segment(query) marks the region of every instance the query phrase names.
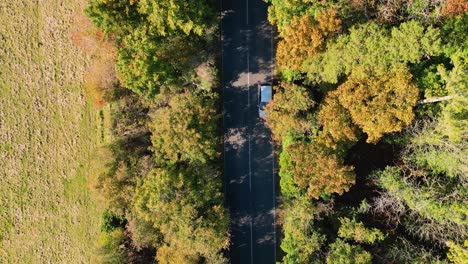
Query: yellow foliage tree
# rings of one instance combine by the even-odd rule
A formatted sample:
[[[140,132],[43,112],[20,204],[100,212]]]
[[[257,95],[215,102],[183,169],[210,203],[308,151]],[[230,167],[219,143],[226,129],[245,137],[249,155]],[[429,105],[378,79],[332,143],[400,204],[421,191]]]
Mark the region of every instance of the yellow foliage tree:
[[[323,132],[319,136],[319,141],[324,144],[329,148],[336,149],[340,143],[355,142],[359,140],[360,132],[357,126],[353,123],[350,115],[347,109],[342,106],[339,101],[339,94],[336,90],[328,94],[323,103],[318,114],[319,122],[323,129]]]
[[[349,112],[354,123],[358,125],[368,136],[367,142],[372,143],[376,143],[385,133],[398,132],[405,126],[410,124],[414,117],[413,108],[418,100],[419,94],[417,87],[411,81],[412,76],[405,66],[388,72],[384,74],[372,75],[366,72],[361,68],[356,68],[348,78],[337,90],[339,101]]]

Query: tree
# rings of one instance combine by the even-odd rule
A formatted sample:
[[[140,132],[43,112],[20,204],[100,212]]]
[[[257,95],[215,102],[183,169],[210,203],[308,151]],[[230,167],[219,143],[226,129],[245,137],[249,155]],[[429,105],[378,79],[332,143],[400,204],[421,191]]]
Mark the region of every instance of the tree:
[[[203,258],[209,260],[220,259],[221,251],[227,248],[229,244],[228,233],[228,222],[227,214],[222,205],[221,183],[219,173],[213,168],[206,166],[198,166],[194,164],[187,169],[179,165],[165,168],[153,169],[137,188],[134,201],[134,212],[145,221],[151,222],[156,229],[160,230],[164,237],[165,245],[158,249],[157,258],[162,263],[169,263],[173,260],[190,260],[199,261]],[[184,263],[192,263],[188,261]]]
[[[90,0],[86,11],[96,25],[107,33],[114,34],[119,38],[130,32],[142,24],[151,25],[148,29],[153,35],[165,36],[169,34],[183,34],[187,35],[191,34],[202,35],[213,21],[214,11],[208,1],[189,2],[182,0],[161,1],[131,0],[118,1],[114,0]]]
[[[462,142],[468,135],[467,126],[468,128],[468,110],[466,107],[468,100],[468,50],[455,52],[452,56],[454,67],[449,73],[443,68],[439,68],[441,74],[447,85],[448,94],[453,97],[442,110],[442,114],[439,120],[440,132],[444,135],[448,137],[451,142]]]
[[[363,223],[356,221],[356,219],[352,219],[345,217],[340,218],[341,225],[338,231],[338,236],[344,239],[353,240],[359,243],[363,243],[372,244],[378,241],[383,241],[384,237],[383,233],[379,229],[375,228],[370,229],[365,227]]]
[[[468,1],[464,0],[447,0],[444,5],[441,12],[442,16],[451,17],[459,15],[466,15],[466,12],[468,12]]]
[[[111,38],[115,40],[117,51],[117,69],[118,77],[124,86],[138,94],[153,97],[160,92],[161,88],[172,88],[191,83],[190,79],[195,72],[196,65],[198,60],[200,48],[206,45],[209,33],[215,22],[215,13],[208,1],[189,2],[181,0],[162,1],[130,0],[119,1],[113,0],[91,0],[88,5],[86,12],[96,26],[102,30]]]
[[[369,72],[375,74],[384,74],[393,68],[401,67],[407,63],[418,63],[422,58],[437,55],[441,53],[441,42],[438,30],[431,27],[426,27],[415,21],[410,21],[400,24],[399,28],[395,27],[390,31],[375,23],[371,22],[351,27],[349,31],[349,35],[342,35],[336,38],[336,41],[327,43],[326,51],[316,56],[309,58],[302,66],[301,70],[307,73],[307,78],[310,82],[317,83],[338,83],[339,79],[351,73],[355,69],[360,67]]]
[[[417,189],[414,182],[401,176],[401,170],[397,167],[392,167],[388,166],[385,170],[376,172],[375,175],[378,185],[391,195],[404,202],[408,208],[415,211],[423,217],[434,221],[440,224],[447,224],[454,223],[465,227],[468,223],[466,217],[468,213],[468,208],[463,200],[445,198],[443,202],[438,199],[442,195],[434,188],[421,186]]]
[[[466,40],[468,37],[468,15],[460,15],[452,18],[445,19],[443,24],[441,28],[441,32],[443,44],[444,52],[447,57],[452,57],[453,54],[458,51],[462,52],[468,50],[468,44]]]
[[[357,245],[351,245],[338,238],[335,242],[330,245],[330,252],[326,259],[326,264],[368,264],[372,263],[372,258],[371,254],[364,250],[361,246]]]
[[[353,122],[349,111],[340,104],[339,99],[340,94],[339,91],[333,91],[328,93],[321,105],[318,115],[319,122],[322,127],[322,132],[319,137],[319,141],[328,147],[337,150],[342,144],[348,145],[357,142],[360,136],[360,131],[356,125]]]
[[[283,39],[278,44],[276,56],[276,63],[281,68],[287,68],[293,70],[299,70],[306,59],[310,58],[319,52],[323,50],[326,38],[341,30],[341,20],[336,17],[337,13],[336,9],[329,9],[318,15],[316,22],[310,15],[304,15],[301,17],[293,17],[290,25],[286,27],[282,35]]]
[[[301,194],[301,190],[298,186],[293,174],[294,169],[291,161],[289,152],[285,149],[288,145],[283,142],[283,146],[282,144],[283,149],[279,157],[279,167],[280,185],[281,193],[284,198],[288,199],[300,196]]]
[[[270,4],[268,10],[268,19],[272,25],[273,24],[277,26],[280,33],[285,31],[285,27],[290,24],[292,19],[295,17],[300,17],[315,10],[314,5],[316,3],[311,3],[307,0],[265,0],[272,3]]]
[[[410,124],[414,117],[413,108],[416,104],[419,94],[417,87],[411,81],[411,74],[404,68],[400,68],[386,74],[387,75],[375,75],[366,73],[362,68],[357,68],[338,89],[340,103],[348,110],[354,123],[358,125],[368,136],[367,142],[371,143],[375,143],[386,133],[396,132],[401,130],[405,126]]]
[[[285,238],[281,241],[281,247],[286,254],[283,258],[283,263],[287,264],[302,263],[310,263],[318,256],[316,256],[325,240],[325,236],[318,231],[314,225],[315,211],[315,207],[307,197],[303,196],[287,204],[285,208],[283,228]]]
[[[310,125],[307,121],[307,113],[315,104],[307,90],[304,87],[288,83],[281,83],[280,85],[274,87],[275,91],[273,99],[266,107],[266,112],[268,117],[267,120],[268,125],[272,131],[274,139],[277,141],[281,141],[286,136],[290,133],[295,134],[299,134],[303,133],[308,129],[310,129]]]
[[[193,42],[179,36],[172,36],[164,39],[148,37],[147,32],[147,28],[141,27],[122,37],[122,46],[118,49],[117,62],[116,67],[118,72],[118,76],[123,86],[131,90],[141,96],[145,96],[149,98],[155,97],[162,90],[185,84],[193,72],[193,55],[197,50]]]
[[[195,161],[205,163],[218,157],[218,150],[219,138],[217,137],[218,117],[214,99],[203,95],[196,95],[190,92],[183,92],[185,93],[175,95],[170,98],[168,105],[157,110],[153,115],[153,119],[150,125],[150,129],[152,133],[151,139],[153,144],[152,149],[155,155],[156,161],[172,163],[182,161],[191,162]]]
[[[320,195],[334,193],[341,194],[349,189],[355,181],[355,175],[351,166],[344,165],[343,159],[336,154],[317,144],[313,144],[301,141],[290,145],[286,148],[289,153],[292,166],[292,173],[299,187],[307,190],[308,197],[318,199]]]
[[[453,263],[458,264],[462,264],[468,262],[468,240],[465,240],[463,246],[458,245],[449,240],[447,243],[448,248],[449,246],[449,251],[447,255],[448,259]]]

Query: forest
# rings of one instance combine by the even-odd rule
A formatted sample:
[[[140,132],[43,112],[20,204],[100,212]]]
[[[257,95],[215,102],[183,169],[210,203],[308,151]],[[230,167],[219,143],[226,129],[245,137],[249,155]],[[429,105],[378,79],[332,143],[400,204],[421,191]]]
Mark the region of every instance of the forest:
[[[468,3],[464,0],[431,1],[427,0],[322,0],[264,0],[270,3],[268,18],[277,30],[275,95],[266,110],[275,145],[278,150],[280,189],[281,263],[468,263],[467,185],[468,93]],[[96,159],[106,168],[89,179],[94,194],[105,206],[98,243],[97,258],[100,263],[227,263],[226,253],[229,248],[229,214],[224,205],[222,166],[222,114],[219,78],[219,18],[217,1],[90,0],[84,11],[94,26],[86,27],[72,38],[94,59],[85,78],[86,87],[97,107],[110,106],[111,142],[99,150]]]
[[[300,0],[269,0],[269,21],[277,27],[276,72],[278,82],[272,102],[267,107],[268,123],[279,151],[279,171],[281,195],[282,263],[328,263],[333,264],[366,263],[468,263],[467,181],[468,169],[467,157],[468,151],[468,41],[468,3],[464,0],[430,1],[420,0],[410,1],[350,0],[322,1]]]
[[[222,122],[219,102],[220,98],[217,63],[219,36],[218,28],[219,20],[215,1],[162,1],[126,0],[122,1],[90,0],[84,12],[92,23],[74,36],[75,40],[93,59],[85,79],[85,84],[97,107],[110,106],[110,126],[111,141],[96,154],[98,163],[105,164],[101,172],[92,176],[89,183],[95,195],[105,206],[101,221],[101,227],[95,261],[101,263],[199,263],[227,263],[225,252],[229,245],[229,217],[223,203],[222,183]]]

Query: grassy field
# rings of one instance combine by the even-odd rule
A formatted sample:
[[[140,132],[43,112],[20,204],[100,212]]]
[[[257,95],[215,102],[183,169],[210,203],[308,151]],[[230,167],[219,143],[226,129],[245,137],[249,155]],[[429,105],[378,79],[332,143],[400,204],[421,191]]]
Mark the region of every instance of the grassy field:
[[[82,80],[88,59],[70,42],[70,34],[76,2],[60,0],[17,0],[0,2],[0,186],[0,263],[91,263],[93,248],[99,228],[99,210],[90,197],[86,182],[90,169],[89,161],[102,139],[100,129],[102,121],[99,114],[83,95]]]

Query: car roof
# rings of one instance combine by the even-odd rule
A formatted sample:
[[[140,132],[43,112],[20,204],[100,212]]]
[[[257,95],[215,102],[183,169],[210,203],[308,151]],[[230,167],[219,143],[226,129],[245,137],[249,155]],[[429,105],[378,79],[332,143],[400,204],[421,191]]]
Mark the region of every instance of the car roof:
[[[261,88],[261,102],[268,102],[272,100],[272,87],[267,85],[262,85]]]

